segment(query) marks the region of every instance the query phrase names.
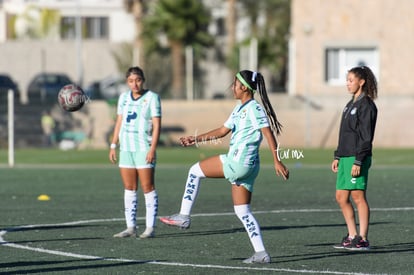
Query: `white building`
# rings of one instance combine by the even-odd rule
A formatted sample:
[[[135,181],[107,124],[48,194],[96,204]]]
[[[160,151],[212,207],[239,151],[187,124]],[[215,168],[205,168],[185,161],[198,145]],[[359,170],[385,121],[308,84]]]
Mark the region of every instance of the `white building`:
[[[131,15],[126,12],[122,0],[30,0],[3,0],[0,4],[0,42],[3,42],[11,38],[12,32],[22,35],[30,29],[36,27],[32,25],[40,16],[40,9],[44,9],[56,11],[61,19],[61,33],[55,33],[55,37],[50,37],[53,39],[74,39],[76,35],[75,23],[78,16],[82,17],[83,31],[87,39],[102,39],[114,42],[119,42],[132,41],[135,34],[133,19]],[[16,30],[11,30],[13,20],[16,20]]]
[[[84,85],[96,80],[119,73],[113,53],[123,51],[122,44],[132,42],[136,35],[133,16],[125,11],[124,0],[0,0],[0,51],[4,57],[0,62],[0,72],[8,72],[19,84],[21,89],[24,93],[31,78],[36,74],[43,71],[55,71],[67,73],[74,81]],[[209,60],[201,62],[204,71],[203,80],[204,97],[210,98],[219,93],[224,93],[227,87],[222,84],[231,81],[232,73],[226,66],[217,62],[213,49],[208,51]],[[217,47],[222,48],[225,53],[227,39],[227,35],[225,27],[225,19],[227,15],[227,1],[221,0],[206,0],[205,5],[211,10],[212,20],[209,31],[215,38]],[[243,15],[236,25],[236,41],[244,40],[249,34],[249,23]],[[56,16],[54,24],[49,24],[50,29],[44,28],[40,25],[41,12],[48,11],[50,17]],[[254,69],[255,60],[245,56],[250,51],[244,51],[244,60],[250,60],[242,64],[243,68]],[[81,19],[82,41],[77,34],[78,19]],[[34,34],[39,39],[33,39]]]
[[[0,73],[8,73],[19,85],[24,103],[26,99],[26,90],[31,79],[40,72],[61,72],[66,74],[75,82],[86,85],[94,81],[118,74],[117,66],[113,53],[122,50],[118,47],[123,43],[134,41],[135,33],[134,23],[132,15],[127,13],[122,0],[2,0],[0,4],[0,51],[2,55],[0,63]],[[48,12],[50,23],[46,27],[41,25],[41,14]],[[82,32],[82,37],[78,35]]]

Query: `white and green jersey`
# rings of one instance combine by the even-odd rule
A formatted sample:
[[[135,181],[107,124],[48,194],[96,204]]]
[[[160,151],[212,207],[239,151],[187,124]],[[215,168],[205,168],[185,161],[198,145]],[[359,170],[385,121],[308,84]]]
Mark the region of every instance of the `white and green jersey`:
[[[230,116],[224,124],[225,127],[231,129],[232,133],[230,143],[230,147],[227,155],[230,160],[237,162],[244,166],[252,166],[259,160],[259,150],[260,144],[263,138],[262,135],[261,128],[269,127],[268,119],[261,105],[255,100],[253,99],[243,104],[238,104],[234,109]]]
[[[161,117],[161,105],[159,95],[149,90],[148,90],[137,99],[133,99],[131,91],[122,93],[119,97],[117,110],[117,114],[122,116],[122,122],[119,134],[120,151],[124,151],[134,152],[141,151],[146,151],[150,147],[152,140],[152,117]]]

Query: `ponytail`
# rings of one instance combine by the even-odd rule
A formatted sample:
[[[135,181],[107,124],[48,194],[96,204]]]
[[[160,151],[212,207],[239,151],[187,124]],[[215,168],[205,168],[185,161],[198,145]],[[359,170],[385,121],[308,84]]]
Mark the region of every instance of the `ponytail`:
[[[378,94],[377,81],[375,77],[375,76],[370,68],[366,66],[362,66],[358,67],[354,67],[348,71],[356,75],[355,76],[366,81],[362,87],[362,91],[369,97],[373,100],[377,98]]]
[[[280,135],[283,126],[278,120],[275,112],[271,104],[266,91],[265,82],[262,74],[258,72],[254,72],[245,70],[239,72],[236,76],[244,86],[245,86],[249,89],[251,93],[258,92],[266,114],[269,120],[272,132],[276,135]]]

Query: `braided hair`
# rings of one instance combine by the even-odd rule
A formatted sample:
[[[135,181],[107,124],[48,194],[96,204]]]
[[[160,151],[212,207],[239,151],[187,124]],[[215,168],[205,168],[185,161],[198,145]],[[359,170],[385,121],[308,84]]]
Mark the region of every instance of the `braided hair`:
[[[375,76],[370,68],[366,66],[358,66],[360,67],[355,67],[349,70],[348,73],[353,73],[357,78],[365,80],[365,82],[363,86],[362,87],[362,91],[369,97],[373,100],[377,98],[378,94],[377,81],[375,77]]]
[[[252,94],[253,95],[255,91],[258,91],[265,111],[270,123],[273,133],[277,135],[281,134],[282,128],[282,124],[279,122],[268,97],[263,76],[261,73],[247,70],[243,70],[237,73],[236,77],[243,85],[247,87]]]

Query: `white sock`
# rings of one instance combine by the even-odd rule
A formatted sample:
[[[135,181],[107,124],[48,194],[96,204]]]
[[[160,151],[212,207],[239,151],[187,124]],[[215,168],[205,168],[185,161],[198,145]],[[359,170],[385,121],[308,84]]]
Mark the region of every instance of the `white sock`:
[[[158,198],[156,190],[152,191],[144,194],[146,209],[146,227],[148,228],[152,228],[154,227],[158,209]]]
[[[132,228],[131,227],[135,228],[136,226],[137,201],[138,200],[137,196],[137,192],[134,190],[129,190],[125,189],[124,192],[124,200],[125,214],[126,224],[128,228]]]
[[[255,252],[258,252],[265,251],[264,245],[262,239],[260,228],[260,227],[250,210],[250,206],[249,204],[245,204],[243,205],[234,205],[234,210],[237,216],[240,220],[244,226],[247,232]]]
[[[205,178],[205,176],[198,162],[192,166],[189,171],[184,193],[182,200],[181,208],[180,210],[180,214],[185,215],[190,215],[192,207],[197,197],[197,196],[199,189],[200,178]]]

